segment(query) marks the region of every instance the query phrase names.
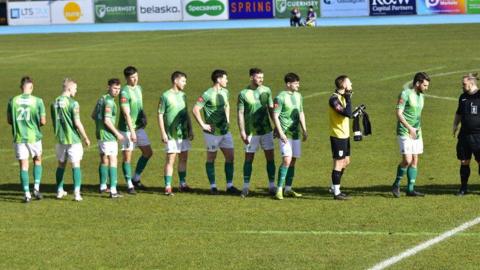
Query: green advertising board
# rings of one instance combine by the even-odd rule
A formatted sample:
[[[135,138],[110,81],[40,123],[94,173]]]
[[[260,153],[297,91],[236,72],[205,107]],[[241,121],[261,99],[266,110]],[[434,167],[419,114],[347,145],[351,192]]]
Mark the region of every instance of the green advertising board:
[[[100,23],[127,22],[137,22],[137,4],[136,0],[95,0],[94,4],[95,16],[95,22]]]
[[[304,18],[305,18],[307,14],[308,8],[309,6],[313,6],[317,16],[318,18],[320,15],[320,1],[322,0],[275,0],[275,17],[278,18],[290,18],[290,14],[291,10],[295,7],[298,7],[301,13],[303,19]]]
[[[467,13],[470,14],[480,14],[480,0],[467,0]]]

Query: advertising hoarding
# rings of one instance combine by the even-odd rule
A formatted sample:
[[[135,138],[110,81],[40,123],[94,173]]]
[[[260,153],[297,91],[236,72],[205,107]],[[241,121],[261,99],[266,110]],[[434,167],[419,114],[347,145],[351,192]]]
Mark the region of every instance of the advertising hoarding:
[[[92,1],[88,0],[74,0],[68,1],[57,1],[51,2],[51,24],[65,24],[88,23],[94,23],[93,5]]]
[[[273,18],[274,14],[273,0],[229,0],[229,19],[250,19],[269,18]]]

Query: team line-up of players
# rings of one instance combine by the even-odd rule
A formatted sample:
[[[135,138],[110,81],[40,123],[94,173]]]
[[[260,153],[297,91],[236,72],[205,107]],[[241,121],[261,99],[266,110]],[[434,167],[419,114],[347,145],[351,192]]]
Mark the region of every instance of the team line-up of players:
[[[210,194],[219,194],[216,184],[214,163],[219,149],[225,156],[224,167],[227,185],[226,192],[248,197],[255,152],[260,148],[264,149],[270,193],[279,201],[286,197],[303,197],[292,189],[296,162],[301,153],[301,138],[304,142],[308,138],[303,106],[303,98],[299,92],[300,78],[295,72],[284,75],[285,89],[274,98],[269,88],[263,85],[264,74],[261,69],[253,68],[249,70],[250,84],[239,93],[237,103],[237,121],[245,152],[243,168],[243,187],[240,191],[233,184],[234,164],[233,138],[229,131],[230,111],[227,72],[223,70],[214,70],[211,75],[213,85],[198,98],[192,110],[195,119],[203,131],[207,154],[205,169],[210,185]],[[136,189],[145,189],[139,178],[152,155],[150,143],[144,129],[147,121],[143,108],[142,88],[138,83],[138,70],[130,65],[123,70],[127,84],[122,87],[120,80],[115,78],[108,80],[108,91],[98,99],[91,116],[96,121],[96,134],[100,156],[99,173],[101,193],[108,192],[111,198],[121,197],[117,189],[117,165],[118,143],[120,141],[123,158],[122,169],[127,186],[127,194],[136,195]],[[24,202],[32,201],[29,183],[29,157],[33,157],[34,199],[42,199],[40,185],[42,173],[41,155],[42,150],[40,126],[46,124],[46,113],[42,99],[32,95],[33,79],[24,76],[21,81],[22,94],[10,99],[7,112],[8,123],[12,126],[15,151],[20,167],[20,180],[25,193]],[[187,192],[191,190],[186,181],[188,153],[194,136],[187,106],[184,90],[187,80],[187,74],[176,70],[171,76],[172,88],[162,93],[158,107],[158,122],[166,154],[164,170],[165,195],[173,195],[172,182],[174,163],[178,155],[179,192]],[[71,161],[74,187],[74,201],[81,201],[81,173],[80,162],[83,156],[82,142],[89,147],[90,141],[80,120],[80,106],[74,99],[78,87],[74,80],[65,78],[62,93],[51,105],[51,114],[57,143],[56,150],[58,165],[56,172],[57,198],[61,199],[68,194],[63,188],[63,177],[67,161]],[[392,190],[394,197],[400,197],[400,180],[406,172],[408,180],[406,196],[424,196],[414,188],[417,171],[418,155],[423,152],[423,145],[420,120],[424,97],[422,93],[428,89],[430,79],[426,73],[420,72],[414,75],[412,88],[401,92],[397,106],[397,132],[402,158]],[[329,100],[330,137],[333,160],[332,183],[330,190],[337,201],[351,198],[340,191],[340,181],[345,169],[350,162],[350,125],[349,120],[352,116],[352,106],[351,101],[352,83],[346,74],[335,78],[335,90]],[[276,167],[274,161],[274,137],[278,137],[282,161],[278,170],[277,183],[275,183]],[[137,146],[142,152],[133,174],[131,167],[132,152]],[[120,105],[118,109],[114,98],[118,96]],[[106,185],[109,178],[110,188]]]

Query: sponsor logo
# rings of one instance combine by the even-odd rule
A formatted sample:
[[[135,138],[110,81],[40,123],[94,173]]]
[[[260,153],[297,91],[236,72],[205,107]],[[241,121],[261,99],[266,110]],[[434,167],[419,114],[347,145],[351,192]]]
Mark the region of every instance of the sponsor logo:
[[[109,113],[110,111],[111,113],[111,108],[110,107],[106,107],[105,110],[105,112]]]
[[[425,0],[425,3],[428,8],[438,6],[440,4],[440,0]]]
[[[200,103],[204,102],[204,101],[203,97],[199,97],[197,100],[197,102],[201,102]]]
[[[279,13],[284,13],[287,9],[287,0],[276,0],[276,11]]]
[[[16,19],[20,18],[20,9],[16,8],[12,9],[10,11],[10,18],[12,19]]]
[[[410,1],[411,0],[373,0],[372,3],[372,5],[395,5],[399,4],[401,5],[406,4],[408,5]]]
[[[401,97],[398,101],[398,104],[401,104],[399,105],[404,104],[404,101]]]
[[[217,16],[221,14],[225,11],[225,5],[221,2],[217,0],[210,0],[206,2],[202,2],[202,1],[197,0],[191,2],[187,4],[186,9],[187,13],[192,16],[197,17],[204,15],[215,16]]]
[[[374,12],[374,15],[389,15],[410,14],[415,14],[415,5],[414,1],[410,0],[371,0],[371,11]]]
[[[50,17],[49,12],[49,8],[39,7],[35,7],[31,8],[11,8],[10,11],[10,18],[13,19],[18,19],[22,18],[31,19],[39,19],[48,18]]]
[[[80,5],[74,2],[70,2],[66,4],[64,8],[64,15],[65,19],[71,22],[74,22],[81,18],[82,14],[83,16]]]
[[[136,7],[134,6],[108,6],[104,4],[100,4],[95,6],[95,11],[98,18],[104,18],[107,14],[112,16],[123,15],[128,15],[135,14],[136,12]]]
[[[276,0],[276,9],[277,13],[284,13],[288,10],[290,10],[295,7],[304,8],[311,6],[315,7],[316,9],[319,5],[319,1],[315,0]],[[339,3],[344,2],[349,2],[353,1],[358,2],[363,2],[366,0],[338,0]],[[325,4],[329,4],[332,2],[329,0],[323,0]]]
[[[260,2],[252,1],[248,1],[246,2],[231,2],[230,7],[231,7],[230,11],[233,13],[256,13],[271,12],[272,10],[272,4],[271,2],[267,2],[259,1]]]
[[[169,13],[173,14],[177,13],[181,13],[181,8],[180,8],[177,6],[170,6],[166,5],[164,6],[147,6],[149,7],[140,6],[140,13],[143,14],[167,14]]]
[[[105,17],[106,13],[106,5],[96,5],[95,9],[97,17],[101,18]]]
[[[120,99],[121,103],[127,103],[127,98],[125,97],[123,97]]]

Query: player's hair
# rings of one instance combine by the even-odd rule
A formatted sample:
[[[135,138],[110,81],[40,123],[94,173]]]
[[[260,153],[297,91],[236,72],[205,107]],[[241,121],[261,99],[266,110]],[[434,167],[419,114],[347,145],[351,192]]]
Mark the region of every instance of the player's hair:
[[[468,73],[463,76],[464,79],[467,79],[472,82],[476,85],[477,85],[477,81],[479,80],[479,74],[477,73]]]
[[[342,75],[338,76],[335,80],[335,85],[336,89],[342,89],[344,88],[343,83],[344,85],[345,80],[349,78],[347,75]]]
[[[178,78],[183,77],[187,78],[187,76],[184,72],[178,71],[174,71],[171,75],[171,82],[174,83],[174,81]]]
[[[68,86],[72,84],[76,84],[77,82],[74,80],[70,78],[66,77],[66,79],[65,77],[62,83],[63,90],[66,90]]]
[[[124,70],[123,72],[125,77],[127,78],[138,72],[136,68],[133,66],[127,66]]]
[[[425,82],[425,80],[430,82],[430,78],[427,73],[423,72],[419,72],[417,73],[416,73],[413,79],[413,86],[415,86],[417,82],[418,82],[422,83],[424,80]]]
[[[218,79],[224,77],[222,76],[227,75],[227,72],[224,70],[216,69],[218,70],[214,70],[211,75],[211,81],[212,79],[213,83],[217,83],[217,81]]]
[[[259,68],[251,68],[249,71],[249,75],[251,76],[255,76],[257,74],[263,74],[263,71]]]
[[[31,77],[27,76],[25,76],[21,78],[20,87],[22,90],[24,86],[24,85],[28,83],[33,83],[33,79],[32,81]]]
[[[108,80],[108,86],[119,85],[121,85],[121,81],[117,78],[112,78]]]
[[[287,83],[291,83],[300,81],[300,77],[296,74],[291,72],[289,73],[287,73],[284,77],[284,82]]]
[[[311,9],[315,8],[311,5],[307,8]]]

